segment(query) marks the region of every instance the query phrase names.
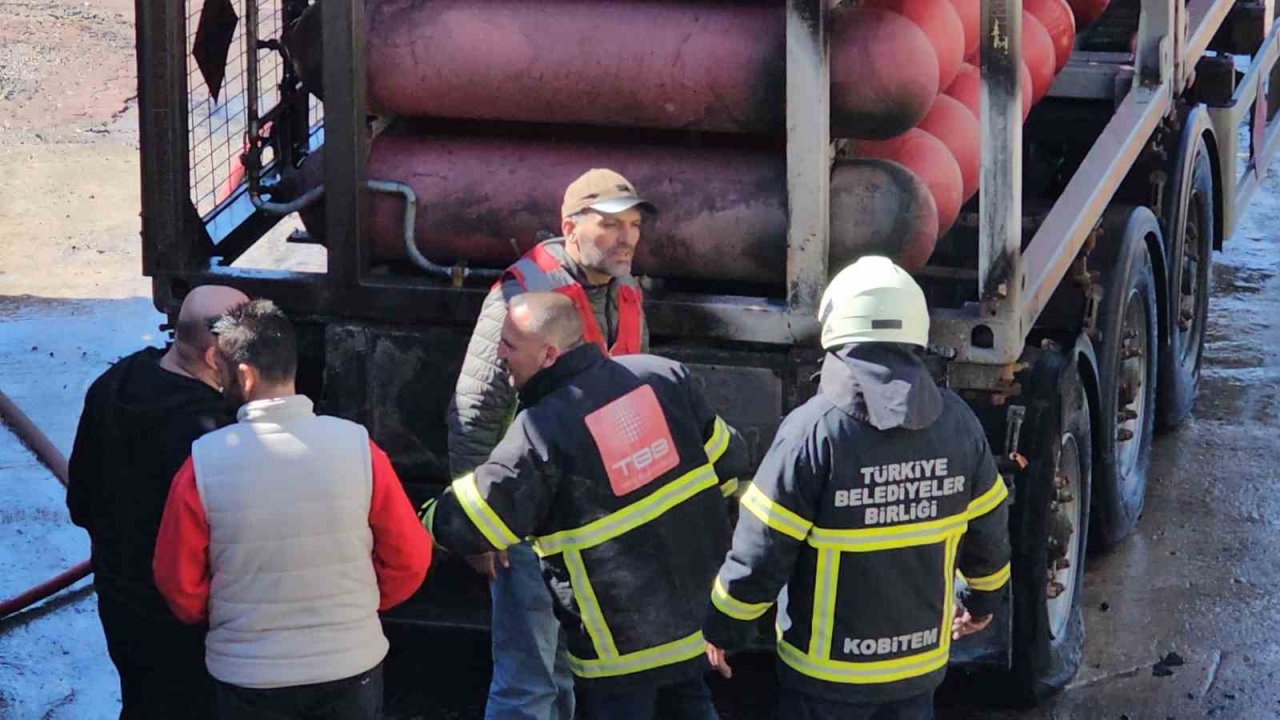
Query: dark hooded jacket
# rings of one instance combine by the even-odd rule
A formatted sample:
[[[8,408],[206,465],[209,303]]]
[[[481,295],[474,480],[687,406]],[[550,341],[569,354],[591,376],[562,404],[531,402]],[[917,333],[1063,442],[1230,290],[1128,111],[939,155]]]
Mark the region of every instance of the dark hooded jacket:
[[[656,684],[696,676],[707,668],[701,631],[707,591],[728,546],[730,528],[725,499],[748,466],[746,443],[709,408],[684,365],[655,356],[636,354],[609,359],[594,345],[583,345],[562,355],[554,365],[537,373],[520,391],[521,410],[493,454],[472,473],[458,479],[423,516],[440,546],[465,554],[506,548],[524,538],[531,538],[555,602],[556,613],[566,633],[571,668],[581,681],[595,686]]]
[[[860,344],[826,355],[818,394],[786,417],[745,496],[731,549],[716,579],[704,635],[709,643],[735,650],[750,641],[756,620],[778,601],[780,683],[805,693],[851,703],[881,703],[930,692],[941,682],[948,661],[957,569],[966,576],[971,590],[965,604],[975,617],[994,612],[1009,575],[1006,488],[997,471],[982,427],[970,408],[951,392],[937,387],[912,349],[892,344]]]
[[[67,502],[73,522],[88,531],[92,544],[92,563],[97,591],[102,598],[130,608],[136,614],[176,623],[152,580],[152,562],[159,525],[172,478],[191,452],[191,443],[202,435],[234,421],[234,410],[216,391],[201,382],[161,368],[162,349],[148,348],[121,359],[92,384],[86,396],[69,464]]]

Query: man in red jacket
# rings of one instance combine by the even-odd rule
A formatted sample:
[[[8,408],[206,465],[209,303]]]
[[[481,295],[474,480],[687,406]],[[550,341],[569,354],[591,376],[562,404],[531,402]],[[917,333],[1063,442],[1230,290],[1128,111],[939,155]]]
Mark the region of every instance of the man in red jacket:
[[[296,342],[290,321],[270,301],[256,300],[229,311],[214,327],[227,393],[240,404],[236,423],[201,438],[173,481],[160,528],[153,565],[157,585],[176,616],[192,624],[207,619],[206,664],[215,681],[218,717],[238,720],[327,717],[355,720],[378,718],[382,697],[381,663],[388,648],[377,613],[406,600],[424,580],[431,558],[431,545],[389,461],[360,425],[313,412],[312,402],[295,391]]]

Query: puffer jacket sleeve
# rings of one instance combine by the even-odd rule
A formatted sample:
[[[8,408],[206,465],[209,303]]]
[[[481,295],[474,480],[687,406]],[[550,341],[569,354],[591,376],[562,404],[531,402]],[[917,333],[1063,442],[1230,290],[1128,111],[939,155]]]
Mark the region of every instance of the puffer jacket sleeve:
[[[448,413],[449,457],[451,477],[457,478],[469,473],[482,464],[500,440],[516,406],[516,395],[498,359],[498,348],[502,326],[506,316],[506,302],[521,291],[517,283],[508,282],[486,295],[474,332],[469,343]]]

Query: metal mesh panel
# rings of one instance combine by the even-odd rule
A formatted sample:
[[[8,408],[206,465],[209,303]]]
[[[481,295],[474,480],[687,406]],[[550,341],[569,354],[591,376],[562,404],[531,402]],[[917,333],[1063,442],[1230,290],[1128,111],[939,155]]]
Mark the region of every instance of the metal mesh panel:
[[[192,201],[201,217],[211,211],[238,183],[240,164],[239,157],[243,150],[247,119],[246,108],[246,45],[244,29],[245,0],[230,0],[239,18],[228,56],[225,75],[218,100],[214,101],[192,54],[194,42],[204,0],[186,0],[187,54],[189,108],[189,164]],[[283,61],[278,53],[261,49],[258,53],[259,85],[258,111],[260,116],[276,105],[280,98],[278,86],[283,72]],[[258,39],[265,40],[281,37],[282,9],[279,0],[259,0]],[[319,121],[321,113],[317,103],[313,102],[311,113],[313,124]],[[268,152],[263,159],[265,163],[271,159]]]

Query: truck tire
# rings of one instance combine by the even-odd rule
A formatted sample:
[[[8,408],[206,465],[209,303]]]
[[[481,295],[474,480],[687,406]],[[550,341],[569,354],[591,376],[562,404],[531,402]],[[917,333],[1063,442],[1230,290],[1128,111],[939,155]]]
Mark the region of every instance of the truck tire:
[[[1093,465],[1090,402],[1074,360],[1060,353],[1044,353],[1032,369],[1029,435],[1021,444],[1036,451],[1017,484],[1017,499],[1010,525],[1014,554],[1012,564],[1013,622],[1012,675],[1015,703],[1034,703],[1063,688],[1074,677],[1082,658],[1084,630],[1081,608],[1084,561],[1087,544],[1091,479]]]
[[[1147,207],[1110,209],[1104,219],[1103,239],[1090,265],[1103,271],[1103,291],[1097,314],[1099,389],[1097,466],[1094,477],[1092,497],[1093,541],[1103,549],[1119,542],[1133,530],[1142,511],[1152,449],[1158,371],[1157,288],[1148,242],[1152,238],[1159,246],[1160,230],[1156,219]]]
[[[1199,386],[1209,302],[1209,288],[1215,223],[1213,193],[1213,173],[1206,144],[1203,138],[1198,138],[1188,154],[1183,155],[1186,166],[1178,168],[1178,184],[1169,222],[1168,304],[1168,344],[1160,358],[1158,417],[1160,429],[1173,429],[1185,419],[1193,407]]]

